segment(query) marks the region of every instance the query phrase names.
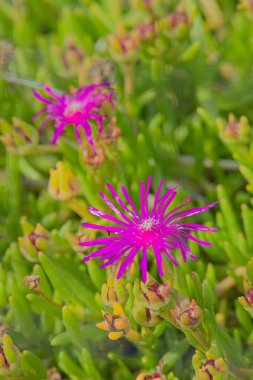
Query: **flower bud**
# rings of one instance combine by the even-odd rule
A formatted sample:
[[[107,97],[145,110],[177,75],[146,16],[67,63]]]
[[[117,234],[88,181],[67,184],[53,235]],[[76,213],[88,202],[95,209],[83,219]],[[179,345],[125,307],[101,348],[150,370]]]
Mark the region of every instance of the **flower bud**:
[[[74,174],[63,162],[59,161],[56,165],[56,169],[50,169],[50,178],[48,186],[48,190],[51,196],[56,199],[63,201],[66,201],[80,194],[79,182],[78,181]]]
[[[3,323],[0,323],[0,343],[2,342],[3,338],[4,335],[7,334],[9,329],[7,325]]]
[[[153,373],[155,374],[150,375],[143,373],[142,373],[137,376],[136,380],[165,380],[165,377],[162,375],[158,373]]]
[[[161,317],[155,313],[155,312],[150,309],[145,307],[141,302],[136,299],[135,299],[134,303],[133,312],[133,316],[135,320],[139,325],[147,327],[154,327],[161,321]]]
[[[223,358],[215,358],[213,354],[209,351],[206,354],[207,358],[203,361],[201,358],[200,354],[197,350],[195,354],[193,357],[193,366],[195,370],[196,375],[193,380],[227,380],[229,375],[228,367]]]
[[[20,355],[19,351],[8,334],[4,334],[2,340],[2,342],[0,346],[0,377],[7,378],[11,375],[16,375],[19,371],[19,367],[18,369]]]
[[[245,296],[245,298],[247,302],[250,306],[253,306],[253,288],[250,288],[247,292]]]
[[[246,290],[245,296],[239,297],[239,301],[246,311],[253,317],[253,289],[252,287],[244,290]]]
[[[218,358],[220,359],[209,359],[205,361],[197,371],[196,374],[196,380],[224,380],[228,379],[228,372],[227,367],[223,358]]]
[[[154,22],[149,21],[144,23],[138,24],[135,28],[135,32],[137,37],[140,41],[144,42],[147,40],[155,37],[156,31]]]
[[[12,120],[12,124],[11,124],[4,120],[0,120],[0,129],[2,133],[0,140],[3,144],[13,152],[21,155],[25,154],[31,150],[38,142],[38,131],[34,128],[20,119],[13,117]]]
[[[88,147],[85,149],[83,149],[83,160],[86,164],[92,168],[97,168],[103,164],[105,157],[105,150],[100,146],[95,143],[95,151],[93,151]]]
[[[241,10],[248,11],[253,11],[253,0],[241,0],[239,6],[238,4],[238,8]]]
[[[96,324],[98,328],[105,330],[109,332],[108,337],[112,340],[116,340],[121,337],[126,336],[132,340],[139,341],[139,334],[135,331],[131,329],[131,325],[129,320],[126,316],[124,311],[122,307],[119,303],[113,303],[113,315],[108,312],[102,312],[104,321]]]
[[[137,37],[134,33],[128,32],[121,32],[118,36],[110,35],[108,38],[112,57],[119,61],[123,61],[131,59],[136,57],[138,52],[139,42],[138,38]]]
[[[141,290],[139,294],[139,300],[143,303],[145,307],[150,309],[153,310],[159,310],[170,303],[172,299],[172,291],[169,284],[165,282],[165,283],[161,284],[157,283],[154,278],[150,275],[148,275],[148,279],[146,283],[141,282],[140,286]]]
[[[66,236],[73,250],[80,253],[87,251],[89,248],[90,247],[82,246],[79,244],[82,242],[86,242],[92,240],[92,234],[86,233],[84,232],[83,228],[79,228],[77,233],[76,234],[72,234],[72,233],[68,231],[66,234]]]
[[[171,315],[174,317],[181,327],[185,328],[186,327],[190,328],[194,328],[198,326],[202,321],[203,315],[202,309],[198,306],[195,300],[192,300],[190,303],[184,304],[170,311]]]
[[[67,41],[67,46],[65,46],[64,50],[61,54],[61,60],[64,66],[65,70],[65,75],[71,76],[76,75],[80,66],[80,64],[83,60],[84,59],[84,55],[78,47],[73,41]]]
[[[187,14],[184,12],[173,12],[168,15],[168,19],[169,25],[171,28],[176,28],[180,25],[182,24],[187,25],[189,22]]]
[[[38,262],[38,252],[45,252],[48,247],[50,236],[49,232],[39,223],[35,227],[26,220],[26,218],[21,218],[21,225],[24,235],[24,236],[18,238],[18,242],[19,248],[21,252],[28,261],[34,262]]]
[[[52,367],[47,370],[47,380],[62,380],[62,377],[60,373],[57,369],[58,368]]]
[[[100,137],[100,141],[105,144],[107,145],[114,144],[120,136],[121,135],[121,131],[116,125],[116,119],[117,118],[113,117],[112,118],[109,125],[105,127],[101,133]]]
[[[40,276],[35,275],[31,275],[29,276],[25,276],[23,280],[23,282],[29,289],[34,290],[39,290],[40,280]]]
[[[225,124],[222,120],[218,119],[217,122],[216,121],[220,134],[221,137],[225,142],[230,143],[239,142],[243,143],[247,143],[249,139],[249,125],[248,120],[246,116],[241,116],[239,120],[231,113],[230,113],[228,118],[228,122]]]
[[[119,302],[119,303],[123,304],[127,301],[128,297],[128,293],[126,289],[121,280],[114,280],[110,277],[107,282],[107,283],[102,285],[101,295],[103,302],[106,306],[110,306],[112,307],[115,302]]]

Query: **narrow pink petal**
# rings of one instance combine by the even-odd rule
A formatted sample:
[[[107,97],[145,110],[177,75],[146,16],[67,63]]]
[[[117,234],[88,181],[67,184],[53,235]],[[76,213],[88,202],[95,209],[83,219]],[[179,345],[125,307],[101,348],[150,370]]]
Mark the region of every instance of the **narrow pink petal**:
[[[62,123],[56,128],[55,133],[52,140],[52,144],[56,144],[57,141],[61,134],[63,133],[66,126],[66,125],[64,122]]]
[[[53,104],[53,101],[48,99],[44,97],[36,91],[34,90],[32,90],[33,95],[39,100],[44,103],[49,105]]]
[[[111,251],[111,245],[106,245],[108,246],[99,249],[84,257],[83,260],[84,262],[88,261],[92,258],[93,258],[97,257],[102,256],[107,253]],[[80,247],[82,244],[83,243],[79,243]]]
[[[121,233],[119,232],[123,231],[122,227],[118,227],[104,226],[96,224],[88,223],[82,223],[82,226],[86,228],[97,229],[97,230],[106,231],[114,233]]]
[[[44,86],[44,90],[50,94],[52,98],[58,101],[61,101],[61,97],[60,97],[48,86]]]
[[[109,237],[101,238],[94,240],[86,242],[80,242],[79,245],[84,246],[89,246],[104,245],[112,243],[120,240],[120,237],[115,236],[111,236]]]
[[[87,139],[90,145],[93,149],[94,151],[95,149],[94,142],[92,136],[92,129],[90,123],[86,121],[83,121],[83,123],[81,125],[84,130],[87,137]]]
[[[178,206],[171,211],[167,214],[165,215],[163,220],[165,221],[163,222],[166,222],[172,218],[172,216],[175,212],[176,211],[183,208],[189,204],[189,202],[191,202],[190,198],[186,198],[187,202],[184,203]]]
[[[164,180],[163,178],[160,182],[158,189],[155,195],[154,203],[152,212],[151,216],[154,216],[156,212],[157,203],[158,203],[161,191],[164,181]]]
[[[191,234],[184,232],[182,235],[191,240],[199,244],[206,246],[210,246],[213,245],[209,242],[198,239],[191,235]]]
[[[215,228],[208,227],[203,225],[191,223],[182,223],[178,224],[175,224],[174,226],[180,229],[194,231],[202,231],[217,232],[217,229]]]
[[[109,260],[105,262],[105,263],[100,266],[100,268],[104,268],[113,264],[121,258],[130,248],[129,247],[124,249],[123,250],[116,254]]]
[[[174,219],[173,220],[172,222],[174,223],[179,220],[184,218],[187,217],[200,213],[204,212],[211,208],[215,206],[218,202],[217,201],[209,205],[202,207],[198,207],[183,211],[177,213],[171,214],[170,219]]]
[[[98,125],[98,130],[99,134],[102,132],[103,128],[103,118],[100,116],[96,114],[92,113],[89,114],[89,119],[92,119],[96,121]]]
[[[76,137],[79,143],[81,143],[81,136],[79,130],[79,125],[75,125],[74,128],[74,132],[75,130]]]
[[[141,217],[133,202],[126,189],[124,185],[122,185],[121,190],[122,188],[122,192],[125,197],[125,198],[128,203],[132,208],[136,215],[140,218],[141,218]]]
[[[146,217],[149,217],[150,215],[149,211],[148,198],[150,190],[152,179],[151,175],[149,178],[148,176],[147,186],[144,198],[144,208]]]
[[[177,194],[175,191],[171,193],[168,198],[164,203],[163,206],[161,204],[160,207],[158,209],[157,214],[159,218],[162,218],[169,205],[172,203]]]
[[[178,262],[176,260],[172,255],[170,251],[167,249],[163,249],[164,252],[168,257],[173,264],[177,267],[179,266]]]
[[[146,217],[145,202],[145,182],[143,181],[141,181],[140,188],[140,204],[141,214],[142,218],[145,218]]]
[[[119,271],[117,275],[117,279],[121,278],[128,265],[131,264],[131,263],[134,259],[139,250],[139,246],[138,248],[133,248],[127,256],[125,260],[121,265]]]
[[[48,106],[45,107],[34,115],[32,120],[35,121],[39,118],[40,115],[45,114],[48,112]]]
[[[125,227],[128,227],[128,224],[119,219],[118,219],[107,214],[91,206],[88,207],[90,208],[88,208],[91,214],[113,222],[117,224],[119,224]]]
[[[137,219],[136,217],[124,203],[120,197],[118,195],[113,187],[108,183],[106,183],[106,185],[109,190],[114,198],[117,202],[128,215],[136,221],[137,221]]]
[[[101,197],[105,202],[111,209],[114,213],[124,219],[126,222],[131,224],[133,222],[128,218],[107,198],[104,193],[100,192],[100,195]]]
[[[164,274],[162,266],[162,255],[160,249],[156,246],[152,246],[154,251],[157,267],[159,276],[162,277]]]
[[[142,256],[140,264],[140,266],[142,274],[142,281],[145,283],[147,279],[148,262],[147,253],[147,248],[145,247],[143,247],[142,252]]]

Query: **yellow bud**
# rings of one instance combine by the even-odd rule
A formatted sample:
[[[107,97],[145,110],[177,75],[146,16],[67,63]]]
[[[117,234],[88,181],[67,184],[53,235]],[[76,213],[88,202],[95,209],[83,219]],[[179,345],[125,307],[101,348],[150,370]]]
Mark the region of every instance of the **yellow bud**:
[[[68,200],[80,194],[80,190],[78,180],[72,172],[64,163],[59,161],[56,165],[56,169],[50,169],[50,178],[48,188],[50,195],[54,198],[64,201]]]
[[[130,326],[129,320],[126,318],[117,318],[119,319],[115,319],[114,324],[115,328],[118,330],[129,330]]]
[[[123,336],[123,332],[110,332],[108,335],[109,339],[114,340],[116,340],[122,337]]]
[[[108,330],[108,326],[106,322],[104,321],[102,322],[100,322],[96,324],[97,327],[104,330]]]

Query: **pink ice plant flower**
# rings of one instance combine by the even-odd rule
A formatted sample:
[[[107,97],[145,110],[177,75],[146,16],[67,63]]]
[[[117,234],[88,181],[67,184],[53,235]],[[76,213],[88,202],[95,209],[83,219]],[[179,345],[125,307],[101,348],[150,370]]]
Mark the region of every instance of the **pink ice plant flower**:
[[[103,122],[106,116],[101,114],[101,105],[108,101],[113,107],[113,90],[109,82],[99,84],[95,84],[88,86],[79,88],[74,94],[58,93],[48,86],[43,86],[43,89],[49,94],[52,99],[48,99],[33,89],[33,93],[36,98],[46,105],[42,110],[35,115],[34,119],[36,120],[40,115],[44,114],[46,115],[41,125],[42,132],[51,119],[55,122],[55,132],[52,140],[52,144],[56,144],[60,135],[64,133],[66,126],[72,124],[78,141],[81,144],[81,137],[80,130],[83,130],[91,147],[95,151],[91,122],[92,119],[97,124],[99,133],[101,133],[103,126]]]
[[[99,261],[104,261],[101,268],[109,266],[120,260],[122,261],[117,274],[118,279],[122,276],[127,267],[134,259],[139,252],[141,252],[140,267],[142,274],[142,281],[146,283],[148,266],[148,251],[150,247],[153,251],[157,266],[159,277],[164,275],[162,264],[162,255],[166,255],[175,266],[179,265],[173,253],[175,249],[181,250],[183,261],[186,262],[188,257],[194,260],[198,259],[190,252],[190,249],[186,241],[188,239],[205,246],[211,246],[210,242],[201,240],[191,234],[190,231],[202,231],[217,232],[216,228],[211,228],[203,225],[184,222],[180,221],[186,218],[204,212],[216,205],[217,201],[211,204],[203,207],[196,207],[184,210],[184,209],[191,200],[186,197],[186,202],[175,208],[170,211],[167,210],[173,201],[177,194],[176,187],[168,189],[164,195],[160,195],[164,181],[162,178],[155,196],[152,209],[150,209],[148,202],[148,198],[150,191],[152,178],[150,176],[147,181],[147,186],[143,180],[140,185],[140,211],[136,208],[129,194],[124,186],[121,187],[125,201],[119,197],[114,188],[108,183],[106,185],[114,201],[114,203],[109,200],[103,192],[99,193],[103,200],[116,215],[117,217],[110,215],[91,206],[89,208],[90,213],[115,224],[115,226],[104,226],[96,224],[87,223],[83,223],[82,226],[88,228],[108,232],[110,236],[86,242],[81,242],[80,246],[103,246],[82,259],[86,262],[93,258],[99,257]]]

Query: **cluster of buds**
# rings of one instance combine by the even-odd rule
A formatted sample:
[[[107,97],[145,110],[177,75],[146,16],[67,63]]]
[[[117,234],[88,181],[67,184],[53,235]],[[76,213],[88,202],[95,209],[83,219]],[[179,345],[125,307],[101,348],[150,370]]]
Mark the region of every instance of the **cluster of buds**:
[[[106,283],[102,285],[101,294],[102,300],[104,304],[108,307],[113,307],[114,303],[119,302],[117,303],[123,304],[127,301],[128,297],[128,293],[126,289],[122,280],[116,280],[112,278],[108,278],[107,283]]]
[[[220,119],[217,120],[217,124],[220,134],[221,137],[225,142],[230,143],[238,142],[247,143],[249,139],[249,125],[247,117],[243,116],[241,116],[239,120],[231,113],[230,113],[228,118],[228,122],[226,124]]]
[[[34,226],[28,222],[26,218],[21,218],[21,225],[24,235],[18,238],[18,243],[20,251],[27,260],[31,262],[38,262],[38,252],[45,252],[48,248],[50,236],[49,232],[39,223]]]
[[[226,363],[223,358],[216,358],[211,351],[208,351],[205,358],[203,358],[201,353],[197,350],[192,360],[195,372],[195,376],[192,380],[227,380],[229,377],[229,372],[228,367]]]
[[[20,374],[19,363],[20,357],[20,353],[18,349],[14,344],[12,340],[9,335],[5,333],[0,338],[0,377],[4,379],[9,379],[9,376],[16,376]]]
[[[199,326],[201,324],[203,316],[203,312],[202,310],[196,302],[197,301],[193,300],[190,302],[185,299],[180,302],[178,307],[170,311],[171,316],[172,316],[181,327],[182,328],[195,328]]]
[[[0,137],[0,141],[11,151],[18,154],[23,155],[31,151],[34,146],[38,143],[38,132],[31,126],[20,119],[13,117],[11,124],[4,120],[0,120],[0,128],[2,135]]]
[[[116,340],[122,337],[126,337],[137,342],[140,338],[139,333],[131,328],[131,324],[129,320],[126,316],[122,306],[117,302],[113,304],[113,314],[104,311],[102,312],[104,321],[96,324],[98,328],[105,330],[109,332],[108,337],[112,340]]]
[[[66,201],[80,194],[80,189],[78,180],[74,174],[63,162],[59,161],[56,165],[56,169],[50,169],[50,177],[48,187],[49,194],[54,198],[62,201]]]

